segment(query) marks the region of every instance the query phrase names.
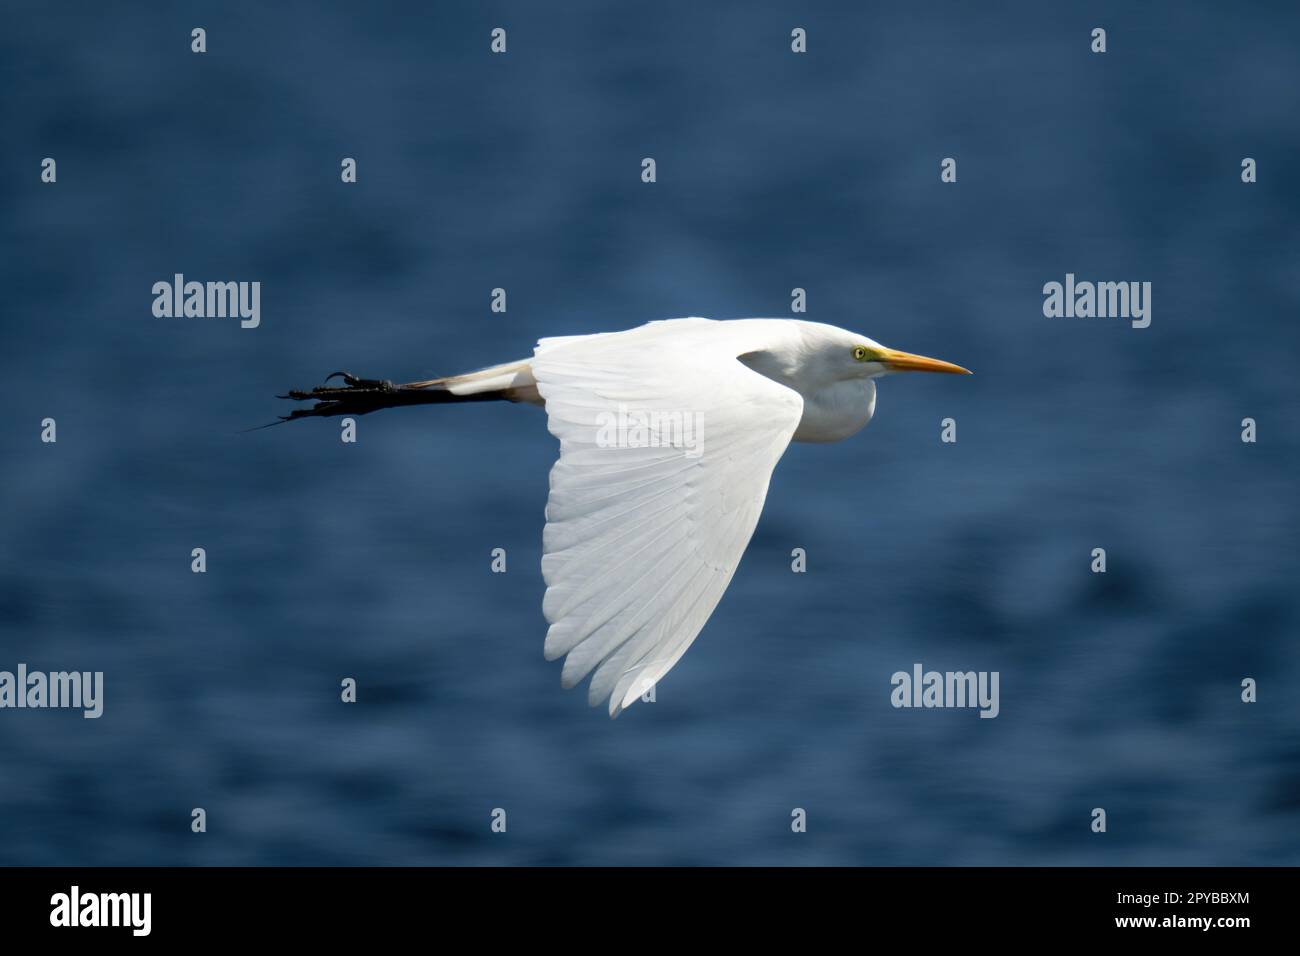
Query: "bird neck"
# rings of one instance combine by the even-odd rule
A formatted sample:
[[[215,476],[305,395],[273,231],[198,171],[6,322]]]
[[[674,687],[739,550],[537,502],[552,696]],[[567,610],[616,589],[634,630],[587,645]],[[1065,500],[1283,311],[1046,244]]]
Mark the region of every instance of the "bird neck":
[[[839,381],[816,390],[812,395],[804,395],[804,409],[800,423],[792,437],[794,441],[820,443],[835,442],[851,436],[865,427],[874,414],[876,392],[874,380],[869,378],[858,378]]]

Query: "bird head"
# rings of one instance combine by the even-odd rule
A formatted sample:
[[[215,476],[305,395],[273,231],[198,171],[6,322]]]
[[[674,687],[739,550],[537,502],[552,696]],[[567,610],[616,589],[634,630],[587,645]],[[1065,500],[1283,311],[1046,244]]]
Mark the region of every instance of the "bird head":
[[[967,375],[972,374],[968,369],[946,361],[889,348],[878,343],[867,337],[854,335],[846,348],[841,346],[842,368],[854,370],[850,373],[853,377],[873,378],[894,372],[913,371],[936,372]]]
[[[740,360],[761,373],[799,392],[807,401],[820,389],[850,382],[861,383],[895,372],[918,371],[970,374],[969,370],[949,362],[890,348],[866,336],[827,324],[802,321],[786,323],[785,329],[794,333],[790,338],[784,334],[773,341],[773,345],[740,356]]]
[[[876,378],[893,372],[912,371],[940,372],[954,374],[971,374],[967,369],[949,362],[890,348],[864,335],[826,324],[808,322],[799,324],[807,356],[817,366],[825,380]]]

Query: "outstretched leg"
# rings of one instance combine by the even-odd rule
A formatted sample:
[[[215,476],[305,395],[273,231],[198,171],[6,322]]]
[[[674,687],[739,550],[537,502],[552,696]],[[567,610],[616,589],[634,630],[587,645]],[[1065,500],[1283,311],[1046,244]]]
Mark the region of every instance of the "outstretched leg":
[[[279,398],[315,402],[310,407],[298,408],[271,425],[307,417],[329,417],[343,415],[363,415],[380,409],[400,406],[501,400],[543,405],[531,372],[529,360],[524,359],[460,375],[396,385],[389,380],[360,378],[344,371],[334,372],[325,379],[325,383],[309,390],[292,390]],[[342,385],[329,384],[335,379],[342,379]]]
[[[306,417],[330,417],[344,415],[363,415],[380,409],[412,405],[494,400],[507,397],[500,391],[486,391],[469,394],[458,394],[450,390],[446,378],[406,384],[395,384],[389,380],[361,378],[340,370],[325,378],[325,383],[310,390],[292,390],[278,397],[298,401],[314,401],[311,407],[297,408],[274,424]],[[342,379],[342,386],[328,384],[336,378]]]

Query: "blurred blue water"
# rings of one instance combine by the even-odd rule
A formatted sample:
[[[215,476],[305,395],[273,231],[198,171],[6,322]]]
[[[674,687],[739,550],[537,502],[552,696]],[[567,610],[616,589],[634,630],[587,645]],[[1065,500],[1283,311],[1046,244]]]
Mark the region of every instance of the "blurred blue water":
[[[548,5],[501,3],[354,7],[175,4],[165,10],[9,4],[0,36],[0,220],[4,301],[0,666],[105,671],[106,715],[0,710],[0,863],[963,863],[1300,863],[1296,383],[1299,298],[1300,10],[1247,13],[1214,3],[959,5]],[[868,431],[838,446],[793,446],[776,471],[764,517],[731,588],[701,637],[646,704],[612,723],[542,659],[540,532],[554,443],[536,409],[494,405],[396,411],[362,419],[358,445],[340,444],[335,421],[236,434],[282,410],[272,396],[339,368],[406,381],[527,355],[537,336],[621,329],[658,317],[787,315],[792,287],[808,288],[809,316],[974,368],[973,379],[890,378]],[[891,708],[889,675],[913,664],[1001,671],[1001,717]],[[262,325],[152,318],[150,286],[173,275],[262,282]],[[1153,282],[1153,325],[1043,318],[1041,286],[1065,276]],[[510,30],[507,56],[486,52],[493,26]],[[358,705],[338,703],[342,676],[360,681]],[[788,52],[793,25],[808,28],[809,55]],[[359,183],[339,183],[340,157],[358,158]],[[488,573],[492,548],[509,550],[509,574]],[[958,184],[938,182],[943,156],[959,159]],[[208,809],[209,833],[189,833],[190,808]],[[1259,680],[1259,704],[1238,701],[1243,676]],[[1258,159],[1260,182],[1239,182],[1241,157]],[[1088,52],[1095,25],[1109,29],[1109,53]],[[42,157],[58,159],[58,184],[38,182]],[[1088,573],[1091,549],[1108,549],[1108,574]],[[508,834],[489,833],[491,808],[508,809]],[[209,52],[189,53],[191,27],[207,28]],[[58,419],[58,444],[37,441],[43,417]],[[658,183],[639,183],[641,157],[657,158]],[[809,811],[808,834],[790,833],[791,807]],[[1104,838],[1087,828],[1095,806],[1111,815]],[[958,420],[958,444],[937,441],[944,416]],[[1257,445],[1238,440],[1244,416],[1260,422]],[[495,286],[508,288],[508,314],[487,309]],[[807,549],[809,573],[790,573],[791,548]],[[208,549],[208,574],[189,572],[195,546]]]

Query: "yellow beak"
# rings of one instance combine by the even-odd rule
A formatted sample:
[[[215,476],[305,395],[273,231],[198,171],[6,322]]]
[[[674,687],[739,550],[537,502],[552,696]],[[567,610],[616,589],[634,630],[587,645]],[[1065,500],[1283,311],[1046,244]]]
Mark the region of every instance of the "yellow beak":
[[[954,374],[972,374],[969,370],[957,365],[945,361],[891,349],[883,349],[879,361],[892,371],[915,371],[938,372]]]

